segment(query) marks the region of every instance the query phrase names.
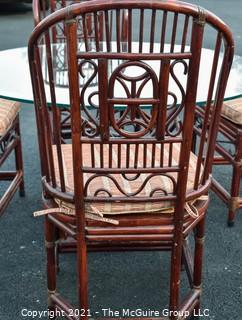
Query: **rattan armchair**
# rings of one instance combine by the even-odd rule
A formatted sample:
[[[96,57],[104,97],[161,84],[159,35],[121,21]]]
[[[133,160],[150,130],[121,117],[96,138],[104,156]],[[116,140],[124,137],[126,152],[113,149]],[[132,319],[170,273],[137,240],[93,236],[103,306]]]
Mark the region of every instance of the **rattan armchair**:
[[[233,226],[235,221],[236,215],[242,207],[241,185],[242,165],[242,101],[241,97],[236,99],[232,99],[224,102],[221,112],[221,117],[219,125],[219,134],[216,141],[216,153],[213,164],[214,166],[230,166],[232,170],[229,189],[226,189],[226,187],[221,180],[215,179],[213,176],[212,189],[216,194],[226,205],[228,209],[227,223],[229,227]],[[200,126],[203,121],[204,116],[204,112],[203,108],[198,106],[196,112],[195,134],[194,141],[200,134]]]
[[[0,216],[3,214],[7,206],[17,190],[19,189],[20,197],[25,195],[24,183],[21,139],[19,117],[20,103],[15,101],[11,101],[6,99],[0,99],[0,168],[1,166],[0,175],[0,181],[6,183],[6,181],[10,181],[9,185],[5,187],[3,185],[0,200]],[[9,165],[14,161],[15,170],[6,170],[11,166]],[[9,160],[9,164],[7,167],[3,165]],[[14,152],[14,159],[9,159]]]
[[[48,301],[50,310],[63,310],[67,319],[79,319],[79,316],[68,316],[68,309],[73,308],[56,289],[56,230],[60,230],[76,243],[77,266],[78,308],[88,311],[88,277],[87,256],[88,250],[167,250],[171,251],[169,306],[171,313],[169,319],[179,319],[175,311],[187,311],[191,314],[200,307],[205,214],[208,206],[208,192],[211,182],[210,174],[220,111],[233,56],[233,39],[228,27],[213,14],[196,6],[176,1],[122,0],[107,1],[101,0],[72,5],[49,16],[39,24],[32,34],[29,43],[29,56],[36,112],[42,172],[44,211],[36,214],[45,214],[45,240],[47,256]],[[70,94],[71,143],[62,144],[59,109],[57,103],[57,84],[54,78],[53,30],[60,24],[64,24],[66,41],[61,45],[67,61],[69,96]],[[215,47],[212,68],[207,71],[208,86],[205,110],[206,115],[196,157],[192,152],[192,137],[198,80],[201,53],[207,28],[215,34]],[[190,286],[186,299],[180,299],[181,261],[185,264]],[[128,10],[127,42],[121,43],[121,10]],[[85,25],[90,15],[94,23],[94,42],[89,38]],[[187,242],[188,236],[195,232],[194,256]],[[79,46],[80,16],[85,43]],[[44,80],[44,68],[40,66],[47,59],[48,84]],[[183,69],[183,81],[178,77],[176,69],[179,65]],[[171,91],[169,85],[173,78],[177,86],[177,92]],[[88,64],[92,71],[86,78],[83,70]],[[105,24],[101,24],[97,18],[100,13],[104,16]],[[221,64],[217,63],[220,51],[224,51]],[[94,105],[98,112],[90,113],[89,105]],[[115,22],[115,29],[109,24],[111,14]],[[51,103],[47,105],[47,95],[51,91]],[[90,317],[86,312],[83,319]],[[215,83],[218,73],[220,79]],[[101,32],[104,38],[99,38]]]

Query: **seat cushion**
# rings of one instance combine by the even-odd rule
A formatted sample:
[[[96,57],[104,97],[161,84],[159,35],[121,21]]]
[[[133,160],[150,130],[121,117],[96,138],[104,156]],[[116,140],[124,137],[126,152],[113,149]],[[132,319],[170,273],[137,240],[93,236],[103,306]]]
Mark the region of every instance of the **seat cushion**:
[[[223,107],[222,105],[221,115],[226,118],[232,122],[236,124],[242,125],[242,98],[236,98],[238,99],[229,100],[224,102]]]
[[[103,202],[92,202],[92,204],[86,203],[86,213],[95,213],[96,210],[103,215],[128,214],[139,213],[169,213],[173,212],[173,203],[169,201],[151,202],[151,201],[131,203],[121,202]],[[161,175],[153,176],[146,184],[142,191],[137,196],[136,194],[137,200],[141,196],[149,196],[151,190],[158,189],[164,194],[172,194],[174,185],[173,184],[172,179],[177,180],[177,173],[173,172],[169,174],[171,178]],[[67,191],[73,192],[74,188],[72,154],[72,144],[64,144],[62,147],[62,152],[65,182]],[[122,196],[122,194],[113,181],[103,175],[94,179],[92,183],[89,184],[88,191],[92,196],[97,189],[106,189],[114,196]],[[125,179],[121,174],[116,174],[115,178],[122,189],[129,193],[135,192],[148,176],[148,174],[141,174],[135,181]],[[187,185],[187,190],[193,190],[197,159],[195,155],[191,153],[189,168],[189,173]],[[84,167],[91,167],[91,152],[89,144],[83,144],[83,159]],[[179,144],[174,143],[173,146],[173,153],[172,166],[178,164],[179,160],[180,148]],[[57,183],[60,186],[60,178],[57,159],[56,147],[53,145],[53,153]],[[100,154],[99,147],[95,147],[95,166],[100,168]],[[108,163],[109,153],[108,145],[104,145],[104,156],[103,162],[104,166]],[[164,160],[164,165],[168,165],[168,160],[169,154],[168,145],[165,145]],[[149,163],[149,157],[151,157],[151,151],[152,145],[147,144],[147,163]],[[160,152],[155,152],[156,164],[160,163]],[[89,173],[84,173],[84,182],[92,175]],[[113,151],[113,169],[114,167],[115,157]],[[130,154],[134,154],[131,146]],[[122,150],[124,155],[127,150]],[[122,144],[122,148],[126,148],[126,146]],[[142,158],[142,152],[138,153]]]
[[[9,128],[16,117],[20,109],[20,103],[15,101],[12,101],[0,98],[0,136],[3,136]]]

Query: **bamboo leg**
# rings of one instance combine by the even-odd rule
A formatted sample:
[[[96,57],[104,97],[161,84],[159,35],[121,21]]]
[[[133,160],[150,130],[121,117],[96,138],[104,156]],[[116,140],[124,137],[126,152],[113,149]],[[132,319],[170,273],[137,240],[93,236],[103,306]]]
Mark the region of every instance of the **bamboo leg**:
[[[228,226],[232,227],[234,224],[234,222],[237,210],[238,210],[238,202],[240,189],[241,169],[240,163],[235,163],[233,166],[233,173],[231,187],[231,196],[229,205],[228,222]]]
[[[62,234],[60,230],[56,229],[55,232],[55,237],[56,241],[55,242],[56,246],[55,247],[55,254],[56,270],[57,274],[59,273],[60,269],[59,263],[60,253],[59,246],[60,246],[59,244],[62,237]]]
[[[201,291],[202,275],[202,270],[203,254],[204,244],[205,222],[205,218],[203,218],[199,223],[196,228],[195,243],[194,265],[193,288]],[[200,307],[200,300],[195,307],[196,314],[198,314],[198,311]]]
[[[46,216],[45,221],[45,243],[46,247],[47,263],[47,278],[48,298],[48,307],[50,311],[54,311],[55,309],[51,297],[51,295],[55,293],[56,289],[56,272],[55,251],[55,226],[49,221],[48,216]]]
[[[184,267],[185,268],[188,278],[189,283],[192,289],[193,287],[193,256],[189,245],[189,241],[188,238],[186,238],[184,239],[183,248],[183,256],[182,254]]]
[[[169,307],[170,311],[178,311],[179,301],[180,281],[180,277],[182,261],[182,246],[175,242],[174,243],[172,248],[171,259],[171,265],[170,286],[170,300]],[[177,318],[176,316],[172,315],[170,319],[172,320],[176,320]]]
[[[88,315],[88,282],[87,261],[87,249],[85,239],[80,235],[78,235],[77,240],[77,249],[78,279],[78,287],[79,301],[79,305],[81,310],[85,310],[85,314],[82,318],[82,320],[87,320],[88,318],[87,313]]]
[[[55,250],[55,254],[56,270],[56,271],[58,275],[60,271],[59,260],[59,254],[60,256],[59,247],[59,240],[56,240]]]
[[[19,137],[19,141],[16,146],[14,152],[15,150],[15,156],[16,170],[18,171],[22,171],[23,173],[23,162],[22,151],[21,136],[19,120],[19,115],[16,117],[18,117],[16,127],[15,129],[17,134]],[[25,192],[24,181],[22,178],[22,180],[19,187],[19,193],[21,197],[23,197],[25,196]]]

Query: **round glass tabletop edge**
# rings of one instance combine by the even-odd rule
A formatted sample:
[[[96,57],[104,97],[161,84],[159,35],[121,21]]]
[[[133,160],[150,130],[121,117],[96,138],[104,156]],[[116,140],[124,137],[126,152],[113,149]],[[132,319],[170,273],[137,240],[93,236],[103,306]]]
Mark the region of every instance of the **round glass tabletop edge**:
[[[21,103],[32,104],[34,103],[34,100],[32,96],[31,99],[27,98],[18,97],[17,95],[13,96],[5,95],[3,92],[2,94],[0,89],[0,98],[7,99],[12,101],[16,101]],[[9,51],[13,51],[17,50],[22,51],[22,52],[27,51],[28,47],[24,47],[12,48],[1,50],[0,53],[1,54],[5,53]],[[237,99],[242,97],[242,90],[241,88],[241,93],[237,94],[224,98],[224,101],[227,101]],[[70,104],[68,103],[59,102],[58,105],[59,108],[70,108]],[[202,105],[203,105],[207,102],[205,101],[197,101],[196,104],[201,106]],[[242,57],[238,55],[234,55],[234,60],[237,58],[242,59]],[[51,104],[49,101],[46,105],[51,106]],[[210,50],[212,49],[206,48],[203,49]]]

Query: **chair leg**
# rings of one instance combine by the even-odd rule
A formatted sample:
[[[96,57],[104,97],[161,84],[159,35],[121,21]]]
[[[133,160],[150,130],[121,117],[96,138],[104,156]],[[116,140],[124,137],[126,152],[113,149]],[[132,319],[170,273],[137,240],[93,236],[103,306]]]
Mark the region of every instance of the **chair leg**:
[[[59,254],[60,256],[59,249],[59,240],[56,240],[55,251],[55,255],[56,267],[56,271],[58,275],[60,271],[59,260]]]
[[[18,114],[18,119],[15,130],[16,130],[16,132],[19,137],[19,141],[14,151],[15,151],[15,159],[16,167],[17,171],[22,171],[23,173],[23,162],[22,151],[21,136],[19,119],[19,115]],[[21,197],[24,197],[25,195],[24,179],[22,179],[22,180],[19,187],[19,193]]]
[[[195,241],[195,250],[194,259],[193,286],[194,289],[201,290],[202,276],[202,270],[203,254],[204,246],[205,222],[205,218],[203,218],[198,224],[196,228]],[[197,315],[200,307],[200,300],[195,307],[193,312]],[[199,317],[195,317],[196,320]]]
[[[176,244],[178,243],[174,243],[172,248],[171,259],[171,265],[170,286],[170,295],[169,310],[174,312],[178,310],[179,302],[180,281],[181,268],[182,264],[182,246]],[[172,320],[176,320],[177,318],[176,316],[172,315],[170,319]]]
[[[191,288],[193,288],[193,266],[194,262],[193,255],[191,251],[191,249],[189,243],[189,239],[187,238],[184,239],[183,247],[182,258],[182,262],[186,271],[189,283]]]
[[[55,256],[56,270],[57,274],[59,273],[60,269],[59,263],[60,257],[59,258],[60,254],[59,249],[59,243],[61,238],[61,234],[62,235],[60,230],[58,229],[56,229],[55,232],[55,240],[56,238],[55,242],[56,246],[55,247]]]
[[[49,221],[48,216],[45,219],[45,243],[46,247],[47,265],[47,278],[48,298],[48,307],[50,311],[55,311],[55,308],[52,301],[51,296],[53,294],[55,294],[56,290],[56,272],[55,251],[55,226]]]
[[[87,249],[85,239],[83,239],[81,235],[78,235],[77,240],[77,260],[78,266],[77,264],[78,270],[78,284],[79,300],[79,304],[80,310],[84,310],[85,314],[83,315],[82,320],[87,320],[88,318],[88,281],[87,260]]]
[[[229,205],[228,222],[228,226],[231,227],[234,225],[235,215],[236,217],[236,212],[238,209],[238,203],[240,188],[241,171],[241,167],[240,163],[235,163],[233,166],[233,173],[231,187],[231,196]]]

